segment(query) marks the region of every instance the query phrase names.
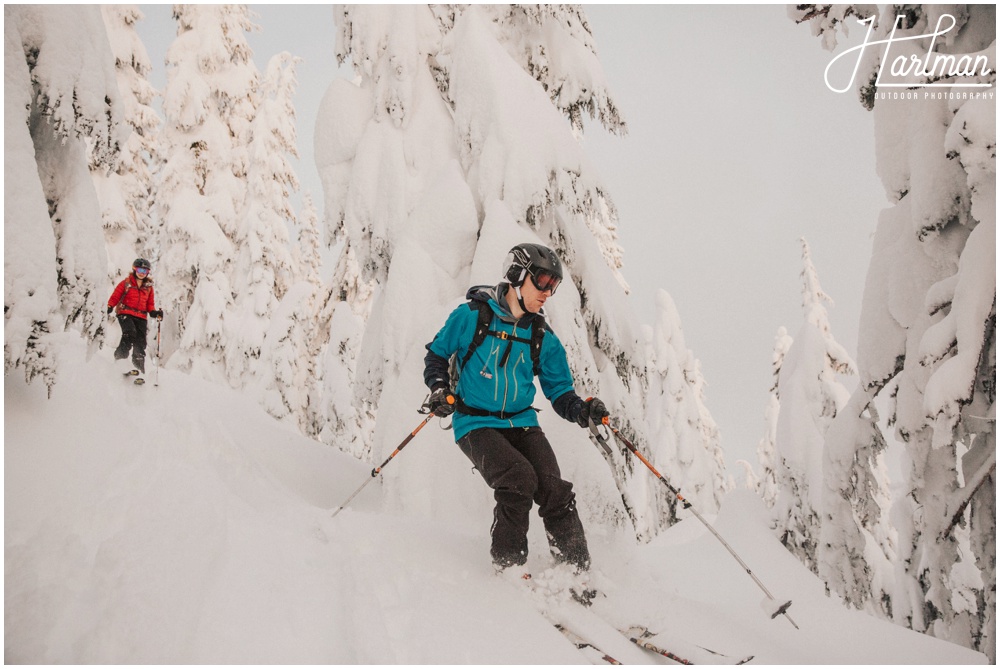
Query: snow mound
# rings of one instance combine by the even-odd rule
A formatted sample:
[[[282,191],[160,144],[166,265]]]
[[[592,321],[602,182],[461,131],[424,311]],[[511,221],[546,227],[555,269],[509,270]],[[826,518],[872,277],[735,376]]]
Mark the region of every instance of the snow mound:
[[[489,518],[475,534],[456,530],[447,517],[429,520],[381,512],[380,484],[372,484],[335,520],[329,514],[370,475],[370,466],[305,438],[267,416],[250,398],[175,371],[151,369],[144,388],[123,383],[106,350],[87,361],[83,343],[63,334],[58,384],[50,401],[42,384],[27,385],[17,374],[5,377],[5,661],[27,663],[126,663],[531,664],[581,663],[582,657],[517,588],[493,576],[487,553]],[[717,527],[764,581],[794,600],[791,612],[801,631],[760,611],[761,594],[715,539],[686,521],[648,545],[635,545],[615,533],[589,527],[595,563],[593,583],[603,593],[592,610],[617,627],[638,624],[728,653],[756,655],[755,663],[985,663],[983,655],[846,610],[825,596],[822,585],[771,537],[760,502],[751,494],[731,493],[720,512]],[[541,547],[535,545],[529,568],[545,569]],[[406,476],[405,452],[390,465]]]

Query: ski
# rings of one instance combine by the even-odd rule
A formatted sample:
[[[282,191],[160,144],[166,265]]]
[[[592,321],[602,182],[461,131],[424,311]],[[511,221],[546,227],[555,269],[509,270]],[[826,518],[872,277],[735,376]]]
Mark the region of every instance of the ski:
[[[122,375],[125,381],[131,381],[135,385],[140,386],[145,384],[145,379],[141,376],[141,372],[137,369],[132,369]]]
[[[569,588],[564,591],[550,591],[546,576],[539,579],[534,579],[531,573],[521,574],[513,574],[507,577],[510,582],[523,587],[535,596],[534,604],[545,619],[559,631],[594,664],[607,664],[618,665],[622,663],[580,632],[575,626],[571,629],[572,623],[557,611],[560,605],[568,605],[572,608],[589,609],[592,600],[597,591],[586,588]],[[550,602],[543,603],[538,600],[539,595],[546,601],[550,597],[556,597],[562,603],[556,605],[555,610],[550,607]]]
[[[590,642],[580,636],[560,623],[553,623],[553,626],[558,630],[572,643],[581,651],[594,651],[601,661],[608,664],[615,665],[623,664]]]
[[[755,657],[752,655],[738,658],[699,646],[693,647],[710,655],[698,659],[697,662],[689,658],[695,655],[690,652],[685,652],[686,658],[662,647],[653,641],[657,635],[649,631],[645,626],[633,626],[625,630],[621,630],[622,634],[635,644],[645,649],[658,654],[685,665],[704,664],[724,664],[741,665],[749,662]]]
[[[643,648],[661,655],[684,665],[692,665],[695,663],[666,650],[658,647],[649,642],[647,635],[652,636],[644,627],[633,627],[626,630],[621,631],[630,641]]]
[[[589,659],[596,664],[621,664],[620,658],[629,663],[640,661],[642,651],[652,652],[680,664],[741,665],[751,661],[755,656],[738,657],[715,651],[691,642],[672,640],[669,635],[651,632],[647,626],[635,625],[625,628],[618,627],[594,611],[593,602],[601,595],[587,583],[560,578],[559,572],[547,571],[541,575],[523,574],[508,574],[506,579],[524,587],[536,597],[535,602],[543,616]]]

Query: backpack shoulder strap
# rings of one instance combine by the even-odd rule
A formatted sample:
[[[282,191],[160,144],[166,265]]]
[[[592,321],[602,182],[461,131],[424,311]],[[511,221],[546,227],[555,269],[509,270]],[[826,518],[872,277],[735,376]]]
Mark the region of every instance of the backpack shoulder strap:
[[[487,336],[491,335],[490,328],[493,317],[493,311],[489,304],[476,300],[470,300],[467,304],[470,309],[478,311],[477,323],[472,340],[466,352],[459,363],[459,369],[463,368],[472,356],[476,349],[483,344]],[[552,331],[542,315],[536,315],[531,324],[530,347],[530,355],[534,375],[539,377],[541,369],[540,355],[544,337],[546,331]],[[511,337],[520,341],[524,340]]]
[[[543,341],[546,331],[552,332],[551,328],[547,324],[543,316],[539,314],[533,319],[531,327],[532,328],[530,342],[530,355],[533,367],[534,376],[540,376],[541,368],[540,356]]]
[[[122,282],[124,286],[123,290],[120,296],[116,307],[120,308],[124,301],[131,287],[128,277]]]
[[[478,310],[477,324],[472,339],[468,348],[460,363],[460,368],[463,368],[474,352],[485,340],[489,332],[489,327],[492,321],[493,311],[489,304],[476,300],[469,300],[468,307],[473,310]]]

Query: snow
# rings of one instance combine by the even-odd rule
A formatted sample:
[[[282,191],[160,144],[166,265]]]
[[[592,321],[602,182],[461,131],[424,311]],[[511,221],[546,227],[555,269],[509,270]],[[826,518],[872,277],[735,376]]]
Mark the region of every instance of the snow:
[[[457,523],[452,512],[425,517],[381,504],[389,487],[413,478],[419,452],[440,464],[461,457],[444,442],[431,444],[435,420],[387,468],[396,478],[370,485],[337,519],[329,514],[371,474],[368,467],[273,420],[247,396],[172,369],[159,369],[159,387],[123,385],[106,349],[87,360],[83,341],[74,334],[57,335],[60,377],[51,401],[40,384],[27,384],[17,375],[5,376],[5,661],[36,663],[153,663],[532,664],[583,663],[583,656],[541,616],[531,597],[492,574],[487,548],[488,515],[469,525]],[[756,655],[755,664],[985,663],[977,653],[848,610],[825,596],[823,585],[771,536],[764,506],[752,492],[729,492],[714,524],[766,584],[795,602],[789,612],[802,629],[796,632],[784,619],[770,620],[760,607],[761,593],[715,539],[690,517],[646,545],[616,533],[591,532],[595,584],[605,593],[592,610],[614,625],[637,624],[727,653]],[[532,534],[531,570],[544,571],[543,537]],[[448,493],[436,488],[423,488],[425,499]],[[562,456],[568,465],[583,452],[582,447]],[[654,663],[656,656],[642,652],[636,659]]]
[[[127,132],[121,125],[122,108],[118,90],[115,84],[114,60],[99,8],[95,6],[60,7],[51,5],[23,6],[5,18],[17,25],[25,52],[37,50],[31,73],[32,81],[39,91],[39,106],[50,121],[56,134],[85,134],[92,140],[92,151],[103,162],[113,162],[118,149]],[[104,95],[92,95],[99,90]]]
[[[615,208],[579,141],[585,111],[611,132],[623,132],[581,8],[367,6],[341,10],[339,57],[354,60],[358,81],[332,83],[317,122],[316,154],[323,181],[327,239],[343,245],[331,284],[293,265],[286,226],[296,221],[287,199],[298,183],[283,155],[294,156],[293,59],[280,55],[261,79],[243,34],[254,29],[246,7],[178,6],[179,35],[170,50],[160,147],[137,145],[128,128],[155,130],[147,61],[124,8],[105,29],[98,7],[5,7],[5,157],[6,659],[13,662],[212,662],[459,663],[581,662],[581,655],[539,615],[538,602],[490,575],[487,547],[492,495],[436,420],[342,516],[329,514],[417,424],[424,345],[471,284],[496,282],[507,249],[523,240],[550,244],[564,260],[567,280],[545,315],[565,344],[580,394],[600,394],[640,449],[718,526],[780,598],[792,597],[801,632],[767,616],[773,606],[711,537],[624,450],[604,459],[579,430],[542,405],[541,422],[576,493],[595,559],[600,615],[620,626],[642,623],[683,647],[694,642],[772,663],[979,662],[983,657],[850,611],[774,539],[774,516],[749,492],[731,492],[699,368],[670,295],[659,293],[655,325],[641,325],[626,304]],[[897,105],[882,98],[874,108],[878,169],[893,206],[879,219],[860,328],[860,387],[851,397],[831,376],[852,368],[830,331],[815,273],[807,266],[806,322],[793,341],[780,329],[774,359],[783,369],[770,401],[761,494],[821,521],[826,534],[801,530],[834,594],[904,624],[994,654],[995,584],[995,126],[994,101],[943,99]],[[109,358],[101,287],[136,255],[151,257],[165,310],[162,386],[137,389],[123,384]],[[904,484],[896,486],[891,514],[881,456],[886,447],[871,394],[882,392],[904,451]],[[969,6],[950,48],[995,56],[995,8]],[[576,609],[576,621],[636,662],[652,659]],[[529,537],[535,575],[546,573],[546,538],[537,521]],[[840,20],[861,10],[839,7],[812,26],[832,43]],[[152,191],[141,168],[163,156],[167,162]],[[944,10],[914,7],[917,32]],[[798,470],[792,486],[773,477],[782,468]],[[301,220],[317,238],[314,213]],[[142,178],[115,185],[112,174]]]

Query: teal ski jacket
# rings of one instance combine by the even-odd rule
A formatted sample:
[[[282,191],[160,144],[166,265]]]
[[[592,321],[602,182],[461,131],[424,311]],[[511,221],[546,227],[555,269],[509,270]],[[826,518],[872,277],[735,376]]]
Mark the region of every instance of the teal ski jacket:
[[[515,320],[503,297],[509,284],[502,283],[497,286],[475,286],[468,291],[467,300],[487,303],[493,312],[490,331],[507,334],[508,338],[489,334],[460,371],[455,393],[461,402],[453,417],[454,438],[456,442],[473,430],[483,428],[538,427],[537,410],[531,407],[535,396],[534,372],[530,352],[531,325],[536,316],[532,313]],[[472,343],[480,312],[475,304],[465,303],[454,309],[441,329],[426,347],[424,381],[431,390],[450,386],[449,361],[454,355],[459,362],[465,355]],[[568,420],[575,421],[584,402],[574,391],[573,380],[563,345],[551,329],[545,327],[539,357],[539,380],[542,391],[559,415]],[[503,412],[503,417],[492,415],[474,415],[462,411],[462,404],[483,412]]]

